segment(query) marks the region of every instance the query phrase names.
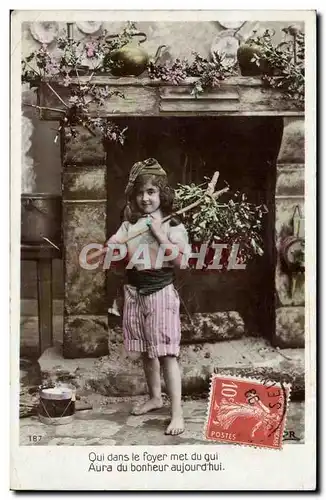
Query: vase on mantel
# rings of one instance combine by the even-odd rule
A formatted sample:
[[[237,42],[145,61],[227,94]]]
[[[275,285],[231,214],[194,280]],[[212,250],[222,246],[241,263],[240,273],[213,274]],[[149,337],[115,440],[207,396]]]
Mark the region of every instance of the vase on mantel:
[[[266,63],[262,57],[261,51],[259,47],[255,45],[251,45],[244,43],[238,49],[237,54],[237,58],[242,77],[243,76],[258,76],[262,74],[267,68]],[[258,56],[260,60],[260,65],[256,65],[256,56]]]
[[[109,69],[111,74],[116,77],[139,76],[146,70],[151,59],[149,55],[140,45],[147,40],[146,34],[141,32],[134,32],[131,37],[141,37],[141,39],[136,41],[136,42],[132,40],[121,47],[108,53],[104,58],[103,65],[104,69]],[[161,44],[158,48],[153,58],[154,64],[160,58],[162,51],[166,46]],[[110,35],[106,38],[115,38],[119,35]]]

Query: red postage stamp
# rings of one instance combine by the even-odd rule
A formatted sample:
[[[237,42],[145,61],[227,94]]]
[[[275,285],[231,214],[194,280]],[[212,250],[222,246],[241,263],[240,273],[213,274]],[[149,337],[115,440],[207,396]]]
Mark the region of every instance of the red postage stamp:
[[[281,449],[282,445],[291,388],[290,384],[268,380],[260,380],[228,376],[222,376],[213,374],[212,377],[205,436],[208,440],[268,448]]]

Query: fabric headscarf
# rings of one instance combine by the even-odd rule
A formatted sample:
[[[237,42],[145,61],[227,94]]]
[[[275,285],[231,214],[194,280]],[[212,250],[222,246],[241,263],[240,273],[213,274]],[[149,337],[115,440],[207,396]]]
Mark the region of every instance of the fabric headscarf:
[[[167,175],[165,171],[161,166],[157,160],[153,158],[148,158],[148,159],[141,161],[135,163],[131,169],[127,186],[124,193],[128,194],[134,185],[136,180],[139,175],[160,175],[165,176]]]

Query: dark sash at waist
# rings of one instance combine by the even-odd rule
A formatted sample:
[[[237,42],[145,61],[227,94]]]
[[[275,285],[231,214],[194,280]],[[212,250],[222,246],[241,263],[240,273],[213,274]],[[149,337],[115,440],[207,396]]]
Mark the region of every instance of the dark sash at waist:
[[[145,270],[139,271],[135,269],[131,269],[127,270],[127,275],[128,283],[133,286],[137,288],[138,292],[142,295],[149,295],[158,291],[173,283],[174,279],[174,268],[163,268],[161,269],[155,269]]]

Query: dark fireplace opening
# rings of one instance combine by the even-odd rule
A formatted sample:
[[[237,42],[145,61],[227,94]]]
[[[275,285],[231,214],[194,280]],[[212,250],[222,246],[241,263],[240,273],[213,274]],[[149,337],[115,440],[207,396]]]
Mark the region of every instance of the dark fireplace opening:
[[[119,225],[124,202],[124,191],[131,166],[137,161],[154,156],[168,172],[170,181],[174,187],[178,183],[203,183],[205,177],[211,177],[216,169],[221,173],[217,188],[225,187],[224,180],[228,183],[232,192],[240,191],[246,194],[249,201],[258,204],[264,203],[268,209],[263,229],[264,255],[251,261],[245,270],[209,273],[197,271],[178,271],[176,285],[181,297],[181,311],[188,314],[224,311],[238,311],[243,319],[248,333],[271,339],[275,329],[275,268],[276,260],[275,237],[275,202],[276,162],[281,142],[283,130],[283,119],[279,117],[196,117],[137,117],[119,118],[120,125],[128,128],[124,147],[110,145],[107,151],[107,177],[108,193],[107,232],[108,236],[114,233]],[[108,301],[113,301],[122,283],[122,278],[108,271]]]

